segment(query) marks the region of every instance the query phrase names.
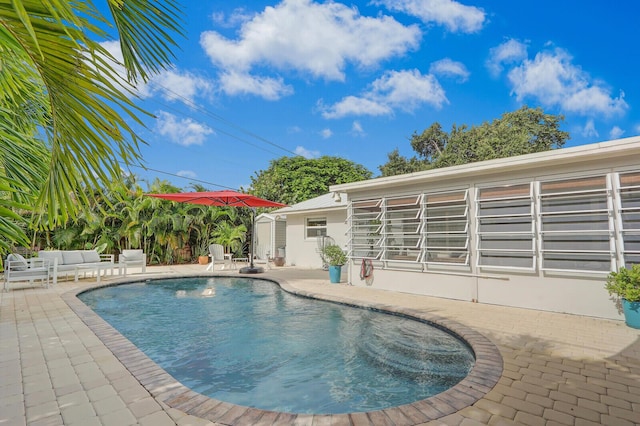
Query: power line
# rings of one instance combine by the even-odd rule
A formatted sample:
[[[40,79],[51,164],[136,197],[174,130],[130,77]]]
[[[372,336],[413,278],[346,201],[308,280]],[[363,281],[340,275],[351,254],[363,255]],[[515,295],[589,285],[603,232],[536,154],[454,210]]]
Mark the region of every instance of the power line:
[[[258,140],[295,156],[298,156],[299,154],[273,142],[230,121],[217,114],[213,113],[197,104],[191,100],[160,84],[154,81],[150,81],[149,84],[159,88],[179,99],[186,105],[206,115],[239,131]],[[265,149],[257,145],[226,131],[220,129],[212,126],[213,129],[221,133],[257,148],[276,155],[276,153]],[[152,101],[155,102],[166,107],[168,106],[156,100]]]
[[[187,177],[172,173],[156,169],[134,164],[127,164],[123,162],[119,163],[128,167],[134,167],[139,168],[144,170],[148,170],[153,172],[166,175],[183,179],[193,182],[195,182],[210,185],[217,187],[233,190],[239,190],[235,188],[224,185],[218,184],[206,181],[199,179]]]

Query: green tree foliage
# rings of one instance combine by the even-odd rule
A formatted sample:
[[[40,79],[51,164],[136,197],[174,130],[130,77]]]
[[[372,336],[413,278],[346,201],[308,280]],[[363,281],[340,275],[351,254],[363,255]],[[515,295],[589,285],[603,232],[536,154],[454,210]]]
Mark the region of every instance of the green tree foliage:
[[[437,168],[545,151],[562,147],[569,138],[568,132],[559,129],[564,117],[560,115],[545,114],[541,109],[524,106],[518,110],[503,114],[501,118],[490,122],[485,122],[478,126],[454,125],[449,133],[443,131],[439,123],[434,123],[420,134],[414,133],[411,139],[411,145],[417,155],[411,158],[400,156],[396,149],[388,155],[388,162],[378,168],[383,176],[420,171],[432,168]]]
[[[405,157],[400,154],[397,148],[395,150],[387,154],[389,160],[385,164],[379,167],[382,176],[391,176],[410,173],[428,169],[429,165],[427,162],[419,160],[416,156],[409,158]]]
[[[2,154],[0,164],[0,252],[15,244],[25,244],[27,240],[23,227],[15,223],[28,211],[40,212],[44,225],[53,226],[78,218],[78,213],[90,206],[90,197],[98,192],[120,176],[120,162],[130,163],[139,160],[138,144],[143,143],[130,126],[132,122],[140,123],[138,116],[144,112],[137,108],[123,86],[141,81],[147,81],[150,75],[170,65],[173,34],[180,34],[177,3],[173,0],[146,1],[142,0],[104,1],[108,15],[103,15],[93,2],[46,0],[0,0],[0,150]],[[119,40],[128,77],[127,83],[116,72],[116,60],[97,40]]]
[[[140,248],[144,250],[150,263],[172,263],[189,261],[198,256],[208,253],[208,245],[219,240],[232,251],[239,254],[246,252],[247,226],[251,219],[251,209],[230,207],[218,207],[174,202],[146,196],[147,192],[160,193],[174,193],[184,191],[166,181],[155,179],[146,191],[141,188],[134,175],[124,176],[102,191],[100,197],[93,197],[89,208],[84,210],[75,218],[49,229],[35,231],[34,242],[41,248],[72,249],[88,249],[100,247],[107,253],[117,253],[129,248]]]
[[[369,179],[372,177],[372,173],[363,166],[342,158],[327,156],[315,159],[307,159],[301,156],[295,157],[283,157],[271,161],[268,169],[257,172],[251,178],[250,193],[259,197],[287,204],[293,204],[310,199],[328,192],[330,185],[346,183]]]

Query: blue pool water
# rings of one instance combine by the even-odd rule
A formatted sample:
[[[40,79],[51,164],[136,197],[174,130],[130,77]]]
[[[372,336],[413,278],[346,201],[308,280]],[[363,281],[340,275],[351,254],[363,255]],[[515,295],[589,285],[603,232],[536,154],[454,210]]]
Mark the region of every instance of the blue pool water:
[[[450,334],[426,324],[398,316],[299,297],[285,292],[272,282],[247,278],[226,278],[188,278],[152,281],[98,289],[80,295],[81,300],[89,306],[180,382],[197,392],[226,402],[263,409],[296,413],[330,414],[376,410],[413,402],[441,392],[453,386],[466,376],[474,364],[474,357],[467,345]]]

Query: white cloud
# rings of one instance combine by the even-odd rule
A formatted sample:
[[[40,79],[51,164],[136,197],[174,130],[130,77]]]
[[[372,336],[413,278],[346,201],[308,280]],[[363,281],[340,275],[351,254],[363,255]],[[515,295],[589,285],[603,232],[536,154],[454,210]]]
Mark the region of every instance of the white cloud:
[[[514,39],[511,39],[498,46],[490,49],[489,58],[486,63],[486,66],[492,76],[497,77],[503,70],[505,65],[523,61],[528,58],[527,51],[527,45]]]
[[[340,118],[350,115],[363,116],[361,115],[376,116],[392,115],[394,110],[387,105],[382,104],[377,101],[355,96],[348,96],[331,106],[325,106],[321,99],[318,104],[318,108],[322,111],[322,116],[327,119]]]
[[[212,82],[204,78],[195,75],[189,72],[180,72],[176,70],[165,70],[152,78],[150,86],[154,92],[160,92],[163,98],[169,101],[176,100],[189,103],[193,103],[196,96],[202,96],[206,94],[212,93],[214,86]]]
[[[221,87],[224,92],[229,95],[243,95],[247,94],[259,96],[268,100],[277,100],[294,92],[291,86],[284,84],[283,80],[265,77],[255,77],[245,73],[240,73],[233,71],[221,73],[220,79]]]
[[[302,132],[302,129],[298,126],[291,126],[287,128],[287,133],[290,134],[294,134]]]
[[[470,74],[469,72],[463,63],[455,61],[449,58],[444,58],[444,59],[434,62],[430,66],[429,73],[437,76],[452,77],[457,78],[459,82],[464,82],[468,80]]]
[[[593,119],[589,119],[585,124],[584,128],[580,129],[580,132],[583,137],[599,137],[599,133],[597,131],[595,127],[595,124]]]
[[[201,45],[213,63],[222,70],[223,74],[238,74],[246,76],[257,73],[253,68],[258,67],[287,72],[291,71],[329,80],[343,81],[345,77],[345,67],[350,63],[358,67],[372,68],[390,57],[404,55],[408,50],[417,48],[421,37],[421,32],[417,25],[405,26],[389,16],[366,17],[359,15],[358,10],[337,2],[317,3],[307,0],[285,0],[275,6],[269,6],[240,27],[238,39],[228,39],[214,31],[202,32],[200,39]],[[240,93],[237,87],[227,90],[226,85],[234,82],[227,79],[222,81],[223,89],[230,94]],[[264,96],[259,89],[249,93]],[[280,79],[279,86],[284,85]]]
[[[467,6],[452,0],[380,0],[373,3],[385,5],[388,9],[402,12],[419,18],[424,22],[428,24],[433,22],[445,26],[449,31],[456,32],[472,33],[480,30],[484,24],[486,15],[483,9],[471,6]]]
[[[625,132],[624,130],[617,126],[615,126],[610,130],[609,134],[609,138],[612,139],[617,139],[621,137],[622,137]]]
[[[324,128],[320,133],[323,138],[326,139],[330,138],[333,134],[333,132],[328,128]]]
[[[315,151],[309,150],[301,146],[297,146],[295,149],[295,153],[304,157],[308,159],[314,158],[318,158],[320,156],[320,152],[319,151]]]
[[[190,170],[181,170],[177,172],[176,175],[187,178],[196,178],[197,176],[198,175],[194,172]]]
[[[227,28],[232,28],[250,20],[254,15],[253,13],[249,12],[243,8],[236,8],[232,13],[227,16],[222,12],[216,12],[212,14],[212,19],[215,24],[222,27]]]
[[[132,97],[134,93],[141,98],[147,98],[159,93],[165,99],[171,101],[177,100],[188,104],[192,104],[196,96],[204,96],[213,92],[214,84],[210,81],[202,77],[199,77],[189,72],[175,69],[164,70],[152,76],[148,83],[139,83],[134,87],[127,83],[127,77],[126,70],[123,65],[123,55],[118,41],[108,41],[101,44],[114,58],[117,62],[111,64],[114,70],[118,79],[114,83],[131,92]]]
[[[205,141],[207,136],[214,133],[212,129],[205,125],[188,118],[184,119],[178,120],[175,115],[163,111],[159,111],[156,125],[156,131],[159,135],[167,137],[171,142],[185,146],[196,145],[200,145]]]
[[[512,86],[512,92],[520,102],[531,98],[536,100],[546,107],[559,107],[565,112],[588,116],[595,115],[602,115],[609,116],[623,113],[628,107],[622,91],[618,97],[613,97],[609,89],[600,81],[594,80],[578,66],[572,64],[572,57],[565,51],[561,49],[550,51],[539,52],[533,60],[526,59],[519,65],[508,72],[508,78]]]
[[[351,133],[355,136],[365,136],[366,134],[360,122],[356,120],[352,124]]]
[[[416,69],[401,71],[388,71],[381,77],[373,82],[369,91],[363,93],[361,97],[348,96],[331,106],[324,106],[321,102],[319,106],[325,119],[340,118],[350,115],[360,116],[365,115],[373,116],[392,115],[395,108],[410,112],[424,104],[429,104],[436,108],[441,108],[443,104],[448,103],[445,93],[436,78],[432,75],[423,75]]]

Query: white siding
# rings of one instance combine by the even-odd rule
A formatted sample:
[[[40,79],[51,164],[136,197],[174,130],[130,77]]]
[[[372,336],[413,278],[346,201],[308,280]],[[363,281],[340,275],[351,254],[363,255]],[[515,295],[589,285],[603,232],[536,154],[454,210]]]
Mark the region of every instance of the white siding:
[[[318,243],[316,238],[305,238],[305,224],[308,217],[327,217],[327,235],[333,238],[337,244],[346,250],[347,236],[346,214],[346,209],[328,211],[320,213],[316,211],[312,213],[287,213],[286,238],[286,264],[303,268],[322,268],[322,262],[318,250]]]
[[[600,144],[589,149],[571,150],[577,154],[571,158],[563,151],[476,164],[478,174],[472,174],[472,165],[456,168],[334,186],[331,190],[347,192],[351,206],[348,212],[359,222],[351,229],[352,259],[348,280],[352,284],[390,290],[492,304],[618,319],[623,318],[603,286],[608,272],[640,259],[639,219],[640,215],[639,167],[640,137],[630,141]],[[448,252],[449,241],[442,236],[437,244],[429,243],[429,214],[425,211],[426,201],[420,214],[422,234],[417,253],[412,247],[415,241],[414,196],[427,201],[429,194],[467,190],[469,213],[469,261],[448,264],[429,261],[438,255],[437,250]],[[361,257],[375,258],[372,280],[361,280],[359,274]],[[365,213],[376,208],[379,216],[370,219]],[[407,200],[403,206],[389,209],[398,200]],[[509,193],[508,188],[523,189],[517,193]],[[459,229],[447,223],[448,231]],[[566,156],[565,164],[556,160]],[[373,207],[377,199],[380,207]]]

